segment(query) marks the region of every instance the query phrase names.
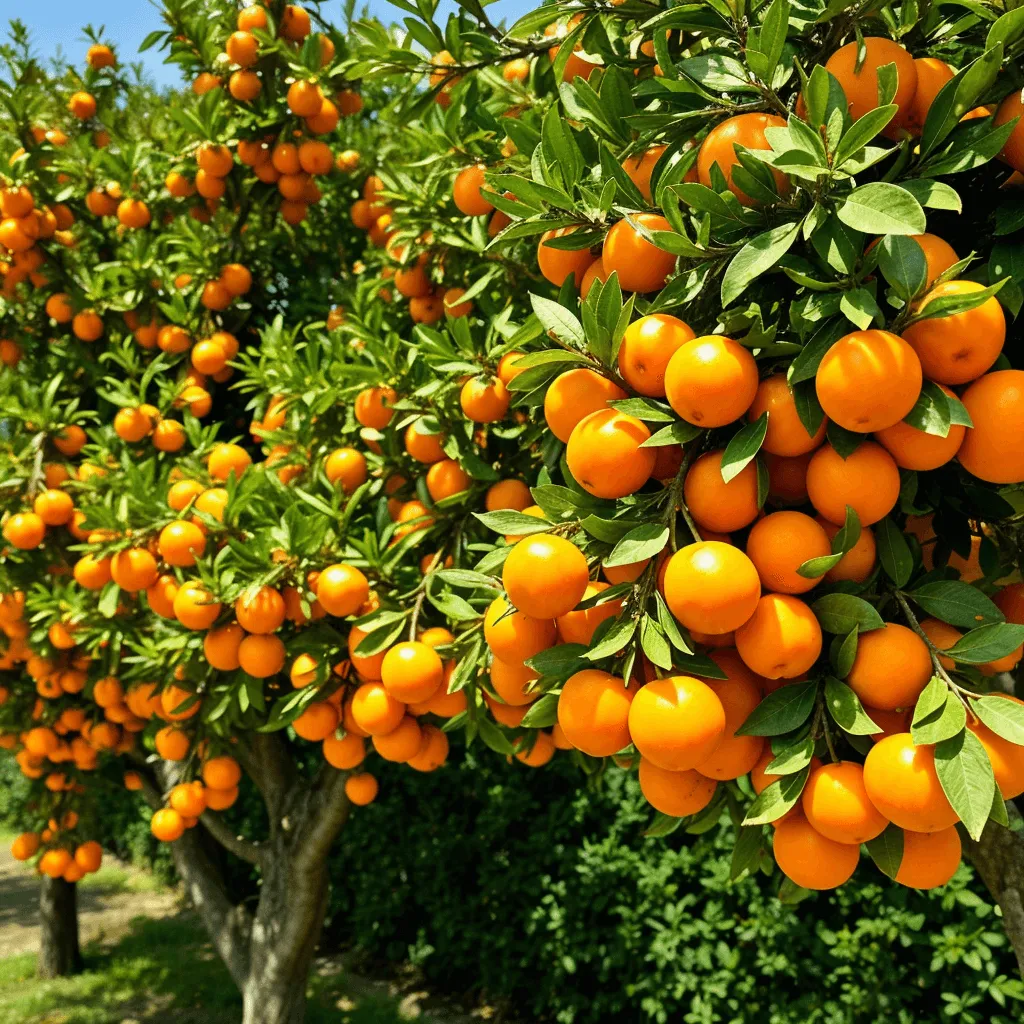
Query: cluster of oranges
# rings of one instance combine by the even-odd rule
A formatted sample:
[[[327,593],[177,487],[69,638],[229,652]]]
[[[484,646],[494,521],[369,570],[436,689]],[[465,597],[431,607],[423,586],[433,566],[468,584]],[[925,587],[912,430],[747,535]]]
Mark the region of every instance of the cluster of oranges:
[[[32,289],[46,288],[51,280],[45,270],[45,255],[39,244],[39,240],[53,239],[59,244],[67,246],[74,243],[71,228],[75,221],[74,214],[65,203],[38,206],[31,190],[24,186],[7,185],[0,188],[0,293],[6,300],[17,300],[20,286],[24,284]],[[15,365],[19,350],[15,342],[7,342],[12,348],[0,352],[6,365]],[[85,334],[90,334],[89,326],[83,322],[81,326]],[[75,315],[72,310],[68,322]]]
[[[238,762],[227,754],[204,758],[201,767],[201,778],[178,783],[171,788],[167,796],[167,806],[155,811],[151,819],[151,833],[161,842],[173,842],[180,838],[186,830],[196,826],[201,815],[207,810],[218,811],[227,809],[236,801],[242,772]]]
[[[77,816],[72,812],[68,812],[63,819],[63,828],[53,819],[42,832],[24,832],[17,836],[11,844],[11,853],[15,860],[27,861],[38,853],[41,847],[58,839],[62,845],[52,845],[43,851],[38,861],[38,869],[40,873],[54,879],[60,878],[69,883],[78,882],[87,875],[98,871],[102,863],[102,849],[99,843],[91,839],[77,844],[71,836],[62,836],[62,832],[72,831],[77,823]]]

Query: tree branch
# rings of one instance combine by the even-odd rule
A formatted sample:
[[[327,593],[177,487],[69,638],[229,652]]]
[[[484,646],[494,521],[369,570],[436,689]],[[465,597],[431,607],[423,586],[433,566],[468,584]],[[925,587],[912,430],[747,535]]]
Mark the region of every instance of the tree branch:
[[[324,762],[312,784],[305,791],[297,815],[298,821],[295,831],[295,863],[300,870],[312,870],[317,864],[322,862],[351,812],[351,804],[344,792],[345,781],[350,773],[340,771]]]
[[[239,743],[238,758],[246,772],[253,780],[265,802],[273,831],[289,793],[297,778],[295,767],[279,734],[275,733],[252,733],[247,745]]]
[[[235,834],[220,815],[215,812],[207,810],[201,816],[200,821],[213,838],[229,852],[255,866],[263,868],[268,853],[261,844],[253,842]]]

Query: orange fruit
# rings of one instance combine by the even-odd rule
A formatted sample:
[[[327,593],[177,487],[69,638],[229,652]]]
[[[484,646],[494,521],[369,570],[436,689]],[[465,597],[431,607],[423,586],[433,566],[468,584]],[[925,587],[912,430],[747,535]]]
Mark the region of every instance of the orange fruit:
[[[901,338],[883,330],[854,331],[839,339],[825,354],[818,368],[815,382],[818,399],[827,417],[845,429],[860,433],[882,430],[902,420],[913,408],[920,394],[922,382],[922,366],[913,348]]]
[[[925,377],[941,384],[956,385],[973,381],[991,368],[1002,351],[1006,334],[1005,316],[997,298],[992,296],[975,308],[945,316],[918,321],[904,330],[903,337],[917,353]],[[936,286],[921,299],[919,310],[926,310],[931,301],[944,297],[963,295],[984,290],[982,283],[966,280],[952,280]]]
[[[998,735],[981,722],[968,717],[968,727],[977,736],[990,760],[997,784],[1004,800],[1010,800],[1024,793],[1024,747],[1009,741]],[[997,692],[993,696],[1012,701],[1018,704],[1022,703],[1018,698]]]
[[[639,753],[660,768],[677,771],[695,768],[713,754],[724,737],[726,725],[725,711],[719,698],[707,684],[691,676],[675,676],[646,683],[636,694],[629,708],[628,723],[630,736]],[[575,741],[562,722],[563,730]]]
[[[484,618],[484,634],[486,642],[495,656],[508,663],[520,663],[546,649],[555,642],[557,634],[555,623],[550,620],[532,618],[514,608],[504,596],[498,596],[489,606]]]
[[[439,729],[434,726],[428,724],[421,726],[422,741],[418,752],[406,762],[412,769],[423,772],[429,772],[435,770],[443,765],[447,759],[449,748],[447,736]]]
[[[245,632],[240,625],[234,623],[209,631],[206,635],[203,642],[203,648],[206,659],[212,667],[221,671],[233,671],[239,667],[238,649],[245,636]]]
[[[670,611],[686,629],[717,635],[731,632],[748,620],[755,611],[761,592],[757,571],[750,558],[735,546],[717,541],[708,541],[688,545],[675,552],[668,561],[664,577],[664,595]]]
[[[994,126],[1000,126],[1016,118],[1017,122],[1003,148],[998,155],[1003,160],[1019,172],[1024,172],[1024,103],[1020,89],[1015,89],[1002,100],[994,116]]]
[[[261,634],[275,632],[285,622],[285,602],[280,592],[272,587],[264,586],[254,591],[248,589],[235,601],[234,610],[238,624],[247,632]]]
[[[188,581],[175,591],[172,601],[173,614],[183,626],[195,630],[208,629],[218,619],[222,606],[213,597],[204,585],[197,581]]]
[[[671,357],[665,375],[665,393],[672,408],[686,421],[704,428],[714,428],[731,423],[745,414],[754,400],[758,389],[758,371],[754,358],[746,348],[729,338],[718,335],[698,337],[685,343]]]
[[[472,479],[455,460],[446,458],[431,465],[426,477],[427,490],[432,500],[436,502],[448,498],[465,491],[472,485]]]
[[[912,707],[934,673],[928,645],[912,630],[896,623],[888,623],[882,628],[862,633],[858,639],[857,654],[846,682],[866,706],[889,710]]]
[[[360,570],[347,564],[336,564],[327,567],[320,572],[315,588],[317,599],[326,612],[337,617],[346,617],[356,613],[369,597],[369,582]]]
[[[567,614],[581,601],[589,580],[586,558],[578,548],[568,540],[557,536],[540,534],[520,540],[505,559],[502,578],[508,598],[517,609],[532,618],[551,619]]]
[[[617,616],[622,609],[622,599],[609,601],[584,609],[577,609],[557,617],[557,629],[563,643],[579,643],[589,646],[598,627],[603,621]],[[581,600],[585,601],[608,589],[609,585],[601,582],[588,582]]]
[[[155,584],[159,577],[159,573],[156,560],[147,549],[127,549],[114,554],[110,563],[110,574],[115,583],[124,590],[133,593],[147,589]]]
[[[1024,481],[1024,448],[1016,442],[1024,430],[1024,371],[1013,369],[985,374],[969,386],[961,398],[975,426],[967,432],[957,455],[962,466],[975,477],[993,483],[1019,483]]]
[[[187,734],[174,726],[167,726],[160,729],[154,737],[155,747],[160,757],[166,760],[177,761],[184,760],[190,748],[190,742]]]
[[[210,790],[226,791],[237,787],[241,779],[241,769],[237,761],[229,756],[211,757],[203,762],[201,773],[203,781]]]
[[[494,208],[493,204],[486,199],[481,190],[485,183],[484,178],[486,167],[481,163],[462,169],[455,177],[453,185],[453,200],[458,210],[466,216],[481,216],[490,213]]]
[[[45,525],[50,526],[64,525],[72,518],[74,507],[72,497],[63,491],[55,489],[51,489],[43,492],[36,497],[33,503],[33,511]]]
[[[210,454],[208,461],[208,469],[212,477],[217,480],[227,481],[233,471],[236,477],[240,477],[251,464],[252,460],[248,453],[238,445],[225,443],[217,445]]]
[[[437,462],[447,457],[443,449],[444,435],[440,433],[428,433],[420,429],[421,421],[417,419],[407,427],[404,434],[404,443],[407,453],[418,461],[427,464]]]
[[[367,682],[358,687],[351,699],[351,715],[354,722],[364,734],[370,736],[383,735],[394,730],[403,719],[405,712],[405,705],[391,695],[381,682]]]
[[[773,840],[773,853],[780,870],[797,885],[811,890],[829,890],[844,884],[854,873],[860,858],[859,846],[839,843],[822,835],[801,815],[792,815],[777,823]]]
[[[497,377],[482,376],[472,378],[463,385],[460,395],[460,404],[463,412],[469,420],[478,423],[489,423],[501,421],[507,412],[510,404],[510,395],[503,382]]]
[[[422,744],[423,736],[419,725],[414,717],[406,715],[396,728],[385,734],[376,735],[372,739],[373,746],[379,755],[386,760],[396,763],[404,763],[416,755]]]
[[[756,569],[765,590],[789,594],[799,594],[807,592],[820,582],[821,577],[806,578],[798,574],[797,569],[808,559],[831,555],[830,539],[820,525],[808,515],[794,511],[779,511],[766,516],[754,524],[748,536],[746,553]]]
[[[366,753],[365,743],[363,738],[347,732],[340,740],[336,735],[329,735],[323,739],[322,750],[324,759],[335,768],[341,770],[348,770],[356,767],[364,761]]]
[[[46,532],[46,526],[41,517],[34,512],[17,513],[9,518],[3,526],[3,536],[12,545],[20,550],[30,550],[36,548],[43,542]]]
[[[338,711],[333,704],[323,701],[310,703],[297,718],[291,723],[296,734],[301,738],[310,742],[320,742],[326,739],[336,731],[340,720]]]
[[[325,472],[328,479],[331,483],[339,483],[346,494],[351,494],[367,480],[367,465],[365,456],[354,448],[341,448],[332,452],[325,461]]]
[[[661,290],[675,267],[676,257],[642,236],[629,220],[624,219],[612,226],[604,240],[601,258],[605,270],[609,275],[616,272],[621,288],[625,291],[645,293]],[[665,218],[654,214],[640,213],[632,215],[631,220],[649,232],[671,232],[671,226]],[[578,285],[582,275],[576,279]]]
[[[725,727],[721,742],[709,758],[697,765],[697,770],[703,775],[716,780],[728,780],[735,779],[750,772],[759,761],[765,745],[763,738],[756,736],[736,735],[736,732],[760,703],[762,680],[745,665],[735,650],[723,649],[710,652],[710,657],[727,676],[725,680],[704,679],[705,683],[719,698],[725,713]]]
[[[388,650],[383,659],[381,669],[381,679],[384,687],[391,696],[404,703],[414,703],[428,701],[435,695],[442,683],[444,672],[442,661],[433,648],[419,641],[411,641],[396,644]]]
[[[519,706],[531,703],[539,697],[537,692],[527,692],[526,687],[538,677],[537,673],[524,664],[510,664],[493,657],[489,673],[492,689],[505,704],[512,706]]]
[[[354,806],[365,806],[373,802],[378,794],[379,788],[376,778],[369,774],[364,772],[349,777],[345,782],[344,789],[347,798]]]
[[[900,421],[887,428],[875,431],[876,440],[888,451],[900,468],[923,471],[935,469],[951,461],[955,458],[963,442],[967,428],[959,424],[951,424],[946,438],[917,429],[906,422]],[[956,397],[950,389],[943,385],[938,385],[951,399]]]
[[[694,520],[700,528],[721,533],[730,533],[748,526],[758,515],[756,466],[751,462],[727,484],[722,480],[721,465],[724,449],[703,454],[691,465],[684,482],[684,500]]]
[[[574,225],[544,232],[541,236],[537,249],[537,263],[542,276],[556,287],[560,287],[568,276],[572,276],[576,287],[580,288],[585,273],[595,259],[589,248],[571,250],[557,249],[547,244],[553,238],[560,238],[575,231]]]
[[[190,522],[180,520],[171,523],[164,527],[159,534],[158,545],[160,555],[168,565],[186,567],[195,565],[197,558],[202,556],[205,550],[206,542],[205,532],[198,526]]]
[[[899,109],[884,133],[892,137],[895,128],[903,125],[910,111],[917,86],[917,70],[914,60],[904,47],[886,38],[868,36],[863,38],[865,55],[858,71],[860,44],[856,41],[843,45],[828,58],[824,66],[839,82],[847,98],[850,116],[855,120],[879,106],[878,93],[878,68],[895,63],[897,72],[897,87],[893,100]]]
[[[891,455],[877,443],[864,442],[844,460],[830,444],[825,444],[814,453],[808,466],[807,479],[808,496],[816,511],[829,521],[841,526],[845,522],[847,505],[854,507],[862,525],[871,525],[884,518],[895,505],[899,497],[900,485],[899,470]]]
[[[695,770],[672,771],[661,768],[642,756],[639,765],[639,781],[643,797],[659,812],[676,817],[683,817],[698,813],[710,804],[718,784]]]
[[[862,766],[857,762],[841,761],[823,765],[811,772],[801,798],[803,812],[809,824],[825,837],[840,843],[859,845],[877,837],[888,826],[888,821],[871,803],[864,786]]]
[[[917,832],[936,832],[950,827],[959,820],[942,790],[934,765],[934,748],[929,745],[915,746],[909,732],[888,736],[875,744],[865,758],[863,780],[868,796],[877,809],[890,821],[902,828]]]
[[[502,510],[522,511],[532,504],[532,497],[529,487],[520,480],[512,479],[507,479],[494,484],[489,487],[485,496],[485,507],[488,512]],[[428,474],[428,488],[429,486],[429,472]]]
[[[286,650],[283,642],[279,637],[266,634],[253,634],[245,637],[241,642],[238,649],[238,657],[241,670],[257,679],[268,678],[277,674],[283,670],[286,658]]]
[[[739,162],[735,147],[739,145],[749,150],[771,149],[764,131],[773,127],[782,128],[786,126],[785,120],[777,115],[764,113],[745,113],[728,118],[715,126],[709,133],[701,145],[696,164],[698,179],[705,186],[712,187],[711,168],[716,164],[724,175],[729,189],[744,206],[759,205],[758,201],[749,196],[733,183],[733,171]],[[784,197],[790,190],[790,184],[786,175],[773,169],[772,172],[778,194]]]
[[[822,643],[821,627],[810,608],[797,597],[783,594],[767,594],[762,596],[753,615],[735,633],[736,648],[745,664],[756,673],[769,679],[794,679],[803,675],[813,666],[821,651]]]
[[[361,426],[382,430],[389,424],[394,413],[393,406],[398,398],[397,393],[392,388],[385,386],[366,388],[357,395],[354,405],[354,416]]]
[[[747,411],[747,419],[754,423],[763,413],[768,412],[767,428],[762,450],[767,453],[788,457],[798,456],[812,451],[824,441],[828,419],[823,420],[813,438],[807,431],[797,413],[795,399],[784,374],[777,373],[759,382],[753,402]]]
[[[184,817],[198,817],[207,809],[203,784],[198,781],[185,783],[180,783],[172,788],[168,797],[171,807]]]
[[[652,449],[640,447],[651,435],[645,424],[633,416],[609,408],[589,414],[575,426],[568,440],[566,458],[570,472],[582,488],[596,497],[614,499],[632,494],[646,483],[654,469],[655,455]]]
[[[951,880],[960,864],[962,853],[961,841],[957,829],[953,826],[929,833],[922,833],[905,830],[903,834],[903,854],[895,879],[899,883],[912,888],[927,890],[944,885]]]
[[[936,58],[924,57],[913,60],[916,69],[917,83],[913,97],[902,114],[901,123],[914,137],[922,134],[928,111],[942,87],[954,77],[955,72],[948,64]]]
[[[573,674],[564,684],[558,700],[558,723],[566,739],[575,747],[594,757],[610,756],[630,744],[629,718],[631,706],[636,692],[632,687],[627,687],[623,679],[598,669],[586,669]]]
[[[568,442],[574,428],[587,416],[594,412],[607,410],[609,402],[627,399],[627,393],[611,380],[589,368],[578,368],[562,373],[549,384],[544,398],[544,415],[547,426],[563,444]]]
[[[851,550],[845,553],[838,563],[826,573],[824,579],[829,582],[850,581],[861,583],[868,579],[874,569],[877,557],[877,547],[873,532],[870,527],[862,526],[858,540]],[[825,531],[830,543],[841,527],[819,516],[815,518]]]
[[[664,397],[666,393],[666,371],[670,361],[678,350],[695,337],[694,333],[688,325],[674,316],[663,314],[654,314],[641,317],[627,327],[622,338],[617,358],[619,370],[623,378],[639,394],[654,397]]]

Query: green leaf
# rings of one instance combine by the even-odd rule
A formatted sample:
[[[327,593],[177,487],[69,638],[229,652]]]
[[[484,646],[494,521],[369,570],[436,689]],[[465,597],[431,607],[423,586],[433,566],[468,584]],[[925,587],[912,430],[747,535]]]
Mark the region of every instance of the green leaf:
[[[813,557],[804,561],[797,569],[797,573],[806,579],[818,579],[823,576],[841,561],[843,553],[833,554]]]
[[[902,862],[904,845],[903,830],[897,826],[890,823],[880,835],[864,844],[877,867],[887,876],[894,879]]]
[[[874,531],[879,557],[884,571],[897,587],[902,587],[907,583],[913,570],[913,557],[904,535],[891,519],[885,518],[875,524]]]
[[[543,519],[512,510],[501,510],[493,512],[473,514],[486,528],[501,534],[519,536],[526,536],[537,533],[551,531],[555,525]]]
[[[789,732],[803,724],[809,717],[814,705],[817,689],[816,681],[786,684],[767,696],[751,713],[741,726],[736,731],[736,735],[775,736]]]
[[[910,593],[910,597],[930,615],[952,625],[968,629],[983,624],[1003,622],[1003,615],[995,604],[977,588],[961,581],[936,581],[922,585]]]
[[[782,748],[770,763],[765,767],[765,773],[775,775],[786,775],[795,773],[810,764],[814,751],[814,741],[809,734],[802,738]]]
[[[584,659],[588,648],[581,644],[569,643],[571,644],[557,644],[526,660],[525,664],[536,672],[543,678],[565,678],[586,667]]]
[[[735,882],[746,872],[755,870],[762,850],[763,836],[763,828],[759,826],[741,826],[738,830],[730,864],[730,881]]]
[[[963,704],[957,696],[947,690],[939,706],[929,713],[919,718],[918,714],[919,708],[915,709],[914,720],[911,727],[912,740],[916,745],[935,744],[957,735],[966,725],[967,716]]]
[[[962,212],[962,201],[958,193],[948,184],[928,178],[906,179],[901,185],[912,193],[923,207],[953,211],[957,213]]]
[[[795,773],[786,775],[770,784],[751,804],[742,822],[744,826],[767,824],[779,819],[795,806],[801,795],[809,776],[809,765]]]
[[[662,633],[658,624],[650,615],[646,615],[640,622],[640,639],[643,652],[654,665],[666,671],[672,669],[672,652],[668,642]]]
[[[652,400],[645,398],[630,398],[609,403],[612,408],[646,422],[675,422],[677,418],[673,412]]]
[[[995,733],[1010,742],[1024,746],[1024,706],[1004,696],[991,695],[981,697],[971,703],[972,708],[983,723]]]
[[[627,644],[635,633],[638,624],[637,620],[626,614],[614,622],[612,626],[604,636],[597,644],[590,648],[584,657],[589,661],[596,661],[615,654]]]
[[[865,600],[854,595],[841,593],[833,593],[821,597],[811,606],[824,631],[838,635],[845,635],[855,628],[861,633],[884,627],[884,623],[876,609]]]
[[[847,678],[855,660],[858,646],[859,630],[853,629],[844,637],[835,636],[830,649],[830,658],[837,677],[843,681]]]
[[[871,735],[879,733],[883,730],[869,717],[856,693],[846,684],[831,676],[825,680],[825,699],[827,708],[832,718],[841,729],[852,735]]]
[[[941,437],[948,436],[951,423],[951,405],[945,394],[938,385],[930,381],[925,381],[913,408],[904,419],[907,424],[926,433]]]
[[[1003,61],[1003,47],[1001,42],[997,42],[978,58],[961,70],[941,88],[929,107],[920,142],[920,151],[922,158],[930,155],[958,124],[965,113],[977,105],[978,98],[994,83]]]
[[[799,903],[813,895],[813,891],[799,886],[789,878],[784,876],[780,885],[777,897],[780,903],[786,905],[794,905]]]
[[[547,333],[554,335],[558,340],[574,348],[581,349],[585,347],[585,338],[581,323],[572,312],[556,302],[531,293],[530,298],[533,310]]]
[[[927,264],[922,247],[914,238],[904,235],[890,235],[885,236],[878,245],[879,268],[888,282],[904,300],[908,301],[919,293],[927,284]]]
[[[630,530],[617,544],[611,553],[604,561],[605,566],[612,567],[630,564],[654,557],[664,549],[669,537],[669,528],[655,523],[647,523]]]
[[[995,782],[991,765],[983,747],[977,737],[965,728],[955,736],[940,742],[935,748],[935,768],[944,793],[974,841],[979,840],[989,816],[995,793]]]
[[[899,109],[895,103],[877,107],[865,114],[852,124],[842,135],[833,159],[833,165],[841,169],[846,160],[856,155],[887,126]]]
[[[756,236],[741,249],[731,260],[723,277],[721,288],[721,299],[724,306],[731,304],[754,279],[771,269],[789,250],[799,235],[800,221],[794,221],[778,225]]]
[[[754,422],[745,424],[730,440],[722,458],[720,470],[723,481],[728,483],[738,476],[755,457],[763,444],[768,426],[768,412],[764,411]]]
[[[854,229],[869,234],[895,234],[900,235],[921,234],[926,231],[927,224],[924,212],[916,198],[904,188],[887,182],[872,182],[853,189],[837,209],[837,214],[841,222]]]
[[[980,665],[1006,657],[1016,651],[1024,642],[1024,625],[1008,623],[995,623],[981,626],[968,632],[954,645],[946,651],[947,656],[960,663]]]
[[[652,823],[641,835],[645,838],[660,838],[668,835],[675,831],[683,822],[683,818],[667,815],[658,811]]]
[[[457,587],[468,587],[473,588],[484,587],[496,589],[500,589],[500,584],[494,577],[478,572],[462,569],[441,569],[435,571],[435,575],[445,582]]]
[[[499,727],[486,717],[481,716],[476,720],[480,737],[489,748],[500,755],[511,756],[515,752],[512,744]]]
[[[658,447],[673,444],[684,444],[696,438],[701,432],[699,427],[681,420],[660,429],[640,445],[641,448]]]
[[[949,693],[948,685],[938,675],[933,675],[926,686],[917,699],[913,719],[913,724],[922,721],[943,708]]]
[[[537,729],[550,727],[557,721],[558,695],[553,693],[545,693],[531,704],[522,720],[521,725],[526,728]]]
[[[995,284],[977,291],[968,291],[945,295],[931,299],[916,312],[907,323],[908,326],[923,320],[947,317],[976,308],[998,293],[1005,283],[1004,279]]]

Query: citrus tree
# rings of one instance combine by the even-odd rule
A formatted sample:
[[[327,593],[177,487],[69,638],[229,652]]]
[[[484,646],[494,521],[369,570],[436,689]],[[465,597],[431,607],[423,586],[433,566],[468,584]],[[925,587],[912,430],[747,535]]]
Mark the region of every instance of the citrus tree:
[[[38,816],[81,811],[80,821],[19,840],[43,870],[72,881],[94,791],[77,761],[121,755],[242,994],[246,1022],[298,1021],[327,899],[326,853],[349,813],[378,792],[368,756],[435,771],[457,736],[538,769],[563,750],[596,785],[605,771],[635,771],[654,813],[648,835],[734,829],[733,876],[779,869],[786,902],[844,884],[867,854],[883,877],[920,889],[945,884],[968,849],[1003,909],[1008,932],[1024,964],[1018,796],[1024,792],[1024,710],[1011,690],[1023,643],[1024,383],[1016,321],[1021,301],[1022,14],[999,7],[763,4],[548,4],[504,30],[469,0],[441,26],[431,4],[404,4],[401,27],[348,17],[344,32],[297,5],[167,2],[167,29],[146,40],[184,69],[191,91],[161,99],[122,77],[112,54],[49,77],[14,39],[6,88],[8,168],[0,240],[11,253],[0,317],[11,428],[4,437],[6,701],[0,713],[6,744],[47,791]],[[260,874],[256,909],[234,905],[210,843],[220,844]],[[240,835],[229,808],[251,782],[267,811],[260,834]]]

